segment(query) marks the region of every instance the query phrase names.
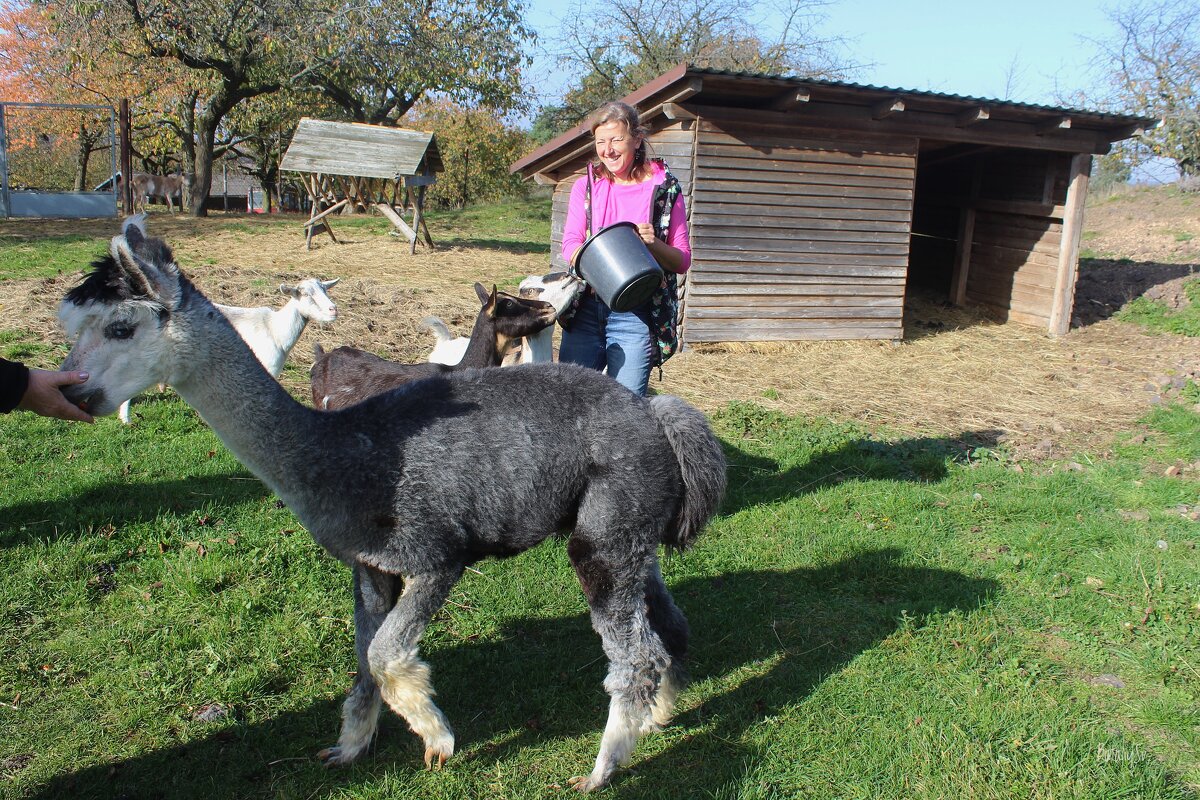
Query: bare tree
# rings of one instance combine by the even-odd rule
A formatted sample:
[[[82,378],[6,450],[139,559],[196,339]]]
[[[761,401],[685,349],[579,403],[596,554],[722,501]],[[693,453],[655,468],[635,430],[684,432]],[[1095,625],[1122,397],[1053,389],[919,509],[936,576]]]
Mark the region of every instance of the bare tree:
[[[1157,129],[1147,132],[1141,141],[1148,152],[1174,161],[1185,176],[1200,175],[1200,6],[1192,0],[1137,0],[1108,12],[1117,32],[1111,39],[1095,42],[1099,47],[1099,65],[1111,79],[1114,104],[1128,111],[1161,119],[1162,123]]]
[[[595,5],[582,0],[574,0],[561,25],[557,57],[561,65],[579,75],[576,85],[566,94],[561,105],[544,110],[538,125],[564,131],[602,102],[620,96],[684,61],[696,66],[746,72],[840,78],[851,68],[841,54],[842,39],[819,36],[817,28],[825,21],[823,0],[779,0],[773,3],[738,0],[613,0],[604,4],[604,24],[598,26]]]

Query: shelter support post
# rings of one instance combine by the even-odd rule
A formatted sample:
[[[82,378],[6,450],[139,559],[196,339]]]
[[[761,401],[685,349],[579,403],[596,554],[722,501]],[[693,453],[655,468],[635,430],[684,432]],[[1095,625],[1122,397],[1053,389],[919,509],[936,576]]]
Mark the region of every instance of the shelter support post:
[[[1092,159],[1091,154],[1077,154],[1071,159],[1070,173],[1063,220],[1063,226],[1052,307],[1049,324],[1049,333],[1054,336],[1066,334],[1070,326],[1078,267],[1079,250],[1084,219],[1084,211]]]
[[[951,280],[950,301],[957,306],[965,306],[973,245],[976,217],[976,210],[979,199],[982,182],[982,165],[977,161],[973,169],[971,188],[967,205],[961,209],[955,258]]]

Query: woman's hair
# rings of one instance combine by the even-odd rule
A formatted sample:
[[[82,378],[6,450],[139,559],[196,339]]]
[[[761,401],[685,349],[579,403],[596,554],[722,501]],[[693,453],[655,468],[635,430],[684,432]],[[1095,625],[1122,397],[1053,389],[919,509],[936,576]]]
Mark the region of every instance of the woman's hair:
[[[638,138],[641,142],[634,156],[634,164],[631,170],[631,178],[638,181],[643,180],[650,170],[649,164],[647,136],[650,130],[640,122],[638,111],[630,105],[619,101],[611,101],[603,104],[588,117],[589,130],[594,135],[596,129],[603,125],[614,122],[622,124],[631,136]],[[610,181],[614,180],[614,176],[602,162],[597,159],[593,163],[593,169],[596,174]]]

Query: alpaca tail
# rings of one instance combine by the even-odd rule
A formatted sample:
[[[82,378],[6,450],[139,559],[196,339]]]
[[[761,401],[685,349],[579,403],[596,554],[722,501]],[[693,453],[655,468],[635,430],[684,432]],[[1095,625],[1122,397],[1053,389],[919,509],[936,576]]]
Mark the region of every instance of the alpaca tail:
[[[674,520],[663,535],[663,544],[682,550],[688,548],[719,507],[726,489],[726,461],[721,444],[701,412],[679,398],[667,395],[659,395],[651,399],[651,407],[669,442],[682,476],[684,492]]]
[[[423,326],[431,330],[439,344],[450,341],[454,338],[447,326],[440,318],[433,316],[427,316],[422,319]]]

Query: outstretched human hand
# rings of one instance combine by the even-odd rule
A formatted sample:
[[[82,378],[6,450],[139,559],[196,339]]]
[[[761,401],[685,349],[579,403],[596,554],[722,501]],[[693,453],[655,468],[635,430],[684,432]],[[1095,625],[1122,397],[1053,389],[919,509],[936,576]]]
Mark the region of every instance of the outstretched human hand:
[[[85,383],[89,377],[87,373],[71,371],[50,371],[31,369],[29,373],[28,386],[17,408],[30,411],[40,415],[67,420],[93,423],[94,419],[91,415],[69,402],[61,392],[60,387]]]

